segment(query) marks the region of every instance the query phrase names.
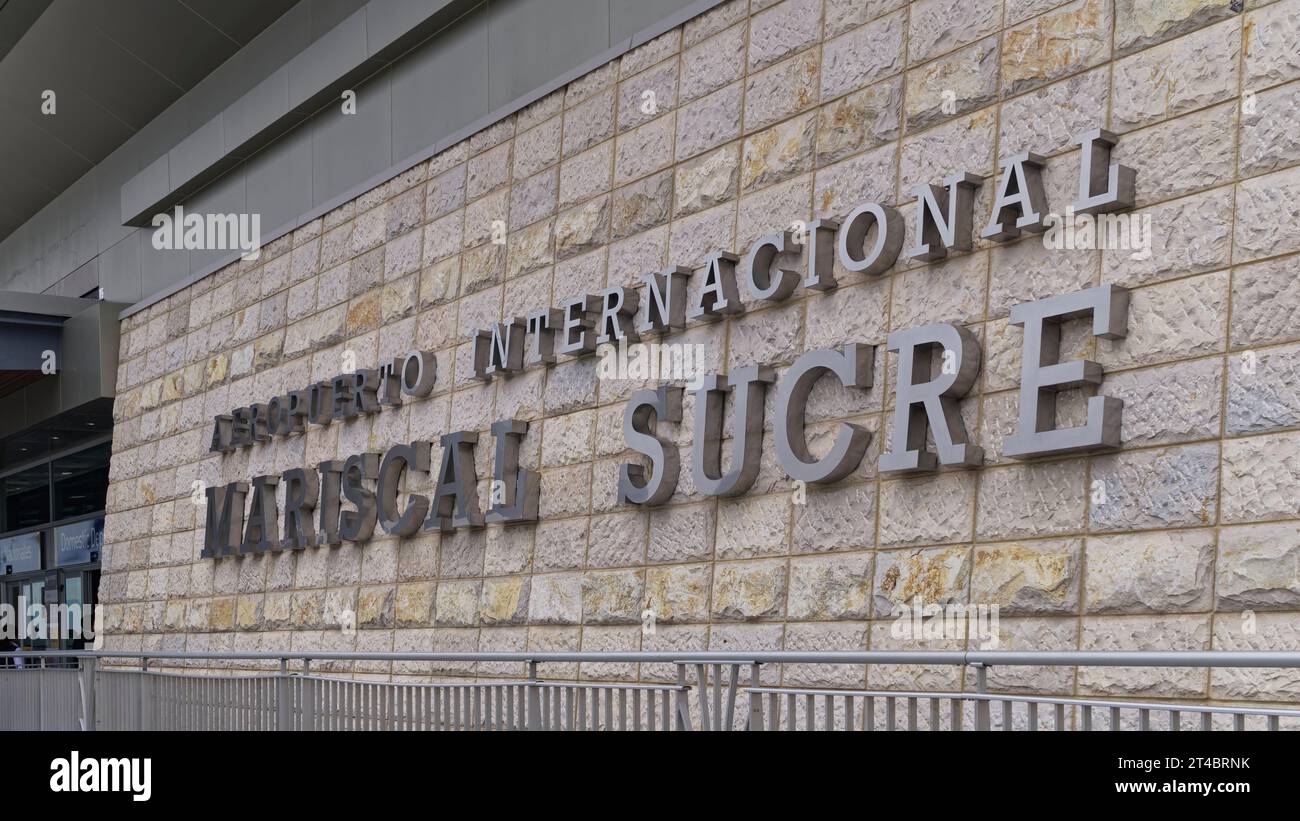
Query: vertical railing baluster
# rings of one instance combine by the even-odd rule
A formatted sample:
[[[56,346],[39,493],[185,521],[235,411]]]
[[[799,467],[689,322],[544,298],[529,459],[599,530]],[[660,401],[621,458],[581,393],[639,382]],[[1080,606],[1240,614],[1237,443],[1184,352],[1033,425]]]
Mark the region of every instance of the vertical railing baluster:
[[[144,730],[153,730],[149,710],[151,709],[149,687],[148,665],[150,660],[146,657],[142,657],[141,662],[139,697],[139,725],[137,729]]]
[[[276,682],[276,730],[281,731],[287,731],[291,729],[290,700],[288,672],[288,659],[281,658],[279,664],[279,673]]]
[[[699,693],[698,700],[700,707],[700,723],[702,731],[709,731],[713,729],[710,721],[709,694],[707,683],[706,669],[704,663],[700,663],[696,665],[697,684]]]
[[[739,680],[740,663],[732,663],[730,667],[730,674],[727,692],[725,711],[725,717],[721,729],[728,731],[734,730],[735,706]]]
[[[747,729],[753,731],[762,731],[764,719],[763,715],[761,694],[755,693],[755,688],[760,687],[759,663],[751,663],[750,668],[749,717],[747,723]]]

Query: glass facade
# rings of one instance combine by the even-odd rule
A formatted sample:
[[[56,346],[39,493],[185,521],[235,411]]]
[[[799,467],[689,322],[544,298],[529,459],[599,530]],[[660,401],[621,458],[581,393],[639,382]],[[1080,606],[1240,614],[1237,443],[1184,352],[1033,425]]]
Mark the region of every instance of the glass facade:
[[[111,449],[110,441],[103,441],[78,450],[62,453],[38,464],[21,467],[0,476],[0,587],[4,601],[21,614],[23,608],[38,604],[84,608],[96,604]],[[87,644],[85,640],[27,636],[18,641],[23,649],[77,649]]]

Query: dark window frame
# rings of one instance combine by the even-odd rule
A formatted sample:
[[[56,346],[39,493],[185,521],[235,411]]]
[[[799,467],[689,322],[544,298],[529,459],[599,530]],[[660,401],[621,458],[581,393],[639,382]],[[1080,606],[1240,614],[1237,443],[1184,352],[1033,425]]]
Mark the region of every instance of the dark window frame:
[[[55,461],[101,446],[112,441],[111,434],[49,455],[43,458],[11,468],[0,473],[0,481],[16,474],[24,472],[43,465],[47,471],[47,507],[48,521],[43,524],[0,531],[0,539],[54,528],[59,526],[101,517],[106,514],[106,508],[85,514],[59,519],[54,519],[53,465]],[[110,451],[110,469],[111,467],[111,449]]]

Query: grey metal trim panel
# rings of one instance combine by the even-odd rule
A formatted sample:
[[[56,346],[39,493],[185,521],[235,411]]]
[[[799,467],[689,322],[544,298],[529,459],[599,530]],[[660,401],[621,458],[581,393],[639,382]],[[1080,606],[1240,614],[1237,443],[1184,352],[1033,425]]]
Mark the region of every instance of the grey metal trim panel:
[[[60,411],[77,407],[95,399],[115,397],[120,328],[115,318],[115,303],[96,302],[89,308],[64,322],[62,367],[58,376],[60,384]]]
[[[173,189],[170,181],[169,152],[151,163],[140,172],[126,181],[121,188],[121,196],[123,224],[132,222],[127,218],[127,212],[135,208],[135,203],[162,202]]]
[[[0,653],[0,656],[188,660],[224,659],[229,660],[296,661],[304,660],[537,662],[743,663],[976,665],[997,666],[1102,666],[1278,668],[1300,668],[1300,651],[886,651],[537,651],[428,652],[256,651],[245,652],[44,650]]]
[[[236,166],[237,162],[277,136],[300,124],[304,117],[336,98],[343,90],[359,83],[476,4],[474,0],[445,0],[421,4],[419,15],[410,8],[397,9],[391,0],[373,0],[321,36],[287,63],[282,81],[276,74],[240,98],[169,151],[165,182],[156,161],[122,186],[120,212],[123,224],[145,225],[152,214],[170,207]],[[376,37],[369,37],[369,19],[378,21]],[[394,22],[400,19],[416,21],[402,31]],[[224,126],[226,113],[231,113],[231,127]]]
[[[526,93],[535,86],[535,77],[555,75],[565,70],[574,53],[581,53],[582,46],[595,40],[609,43],[610,25],[610,0],[567,0],[563,26],[554,26],[555,10],[549,4],[519,0],[492,3],[489,19],[489,38],[494,52],[517,55],[519,59],[492,62],[488,67],[489,81],[489,109],[495,109]]]
[[[50,320],[51,324],[23,320],[9,321],[0,311],[0,371],[23,371],[40,372],[44,351],[53,351],[56,357],[61,358],[62,344],[61,323],[57,320]]]
[[[289,113],[289,71],[286,65],[272,74],[229,106],[223,113],[223,149],[225,153],[240,156],[248,156],[266,142],[266,138],[275,133],[274,124]]]
[[[633,49],[718,5],[724,0],[698,0],[673,14],[623,40],[572,69],[495,109],[429,146],[393,163],[350,188],[317,203],[294,218],[278,225],[263,220],[262,235],[264,245],[321,216],[437,154]],[[128,317],[185,288],[238,259],[238,251],[223,252],[216,262],[195,266],[178,261],[166,263],[169,270],[192,269],[191,275],[166,287],[153,290],[143,286],[141,300],[122,313],[122,318]],[[164,255],[178,257],[189,252],[169,251],[142,254],[146,259]],[[414,0],[371,0],[367,7],[382,6]],[[256,155],[250,162],[258,162]]]
[[[0,312],[26,313],[47,316],[70,317],[82,312],[94,304],[93,300],[45,294],[11,291],[0,291]]]
[[[9,311],[63,317],[58,374],[41,379],[4,398],[5,413],[0,415],[0,438],[19,432],[52,417],[98,399],[110,399],[115,396],[120,337],[120,324],[117,317],[125,306],[121,303],[70,298],[39,294],[0,292],[0,305]]]

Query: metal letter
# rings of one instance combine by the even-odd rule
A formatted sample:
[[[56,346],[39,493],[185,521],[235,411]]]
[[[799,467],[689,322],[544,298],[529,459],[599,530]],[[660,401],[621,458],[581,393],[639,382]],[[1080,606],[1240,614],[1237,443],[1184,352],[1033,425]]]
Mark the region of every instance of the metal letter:
[[[336,420],[345,420],[354,418],[357,414],[354,392],[354,374],[343,374],[332,377],[331,384],[332,408],[331,417]]]
[[[638,327],[639,334],[661,333],[670,329],[679,330],[685,328],[686,290],[685,281],[692,275],[692,271],[682,266],[672,266],[659,273],[647,273],[642,275],[648,297],[646,317]]]
[[[485,523],[478,502],[477,483],[473,451],[478,437],[476,432],[463,431],[443,435],[440,439],[443,452],[433,503],[424,527],[428,529],[437,528],[445,532],[461,527],[481,527]]]
[[[404,359],[395,358],[381,364],[378,369],[379,393],[379,404],[390,407],[397,407],[402,404],[401,383],[401,371]]]
[[[488,379],[500,372],[516,372],[523,369],[525,321],[521,318],[515,317],[506,322],[497,323],[492,326],[489,357],[484,373]]]
[[[639,303],[639,297],[637,291],[629,291],[622,286],[614,286],[601,291],[601,308],[600,319],[597,327],[599,334],[596,339],[597,345],[617,341],[637,342],[639,338],[637,331],[633,326],[633,319]]]
[[[481,329],[477,329],[471,333],[472,348],[471,353],[471,364],[473,373],[479,380],[488,381],[491,377],[487,371],[491,356],[491,332]]]
[[[811,238],[807,246],[808,250],[807,275],[804,281],[805,288],[820,291],[834,289],[838,284],[833,272],[834,256],[836,249],[836,233],[840,227],[840,223],[834,219],[824,218],[807,223]]]
[[[333,381],[322,381],[311,385],[308,389],[308,418],[311,423],[324,426],[328,426],[333,421]]]
[[[437,359],[433,352],[413,351],[406,354],[401,366],[401,390],[404,395],[415,397],[425,397],[431,393],[436,381],[437,369]]]
[[[244,504],[249,485],[245,482],[233,482],[223,486],[210,486],[205,489],[206,502],[205,543],[200,555],[204,558],[215,558],[234,554],[239,547],[244,523]]]
[[[232,420],[231,443],[233,450],[252,444],[251,425],[251,410],[245,406],[233,410],[231,414]]]
[[[688,318],[703,321],[715,321],[725,315],[733,315],[743,313],[743,308],[739,299],[735,277],[735,267],[738,257],[734,254],[727,252],[714,252],[706,261],[705,278],[703,286],[688,314]]]
[[[263,403],[255,403],[249,407],[249,428],[252,441],[257,443],[269,441],[271,437],[270,423],[267,405]]]
[[[880,275],[894,265],[903,245],[905,231],[901,215],[896,209],[872,201],[859,206],[846,217],[838,237],[837,249],[839,260],[846,269],[868,275]],[[873,224],[876,228],[876,238],[869,251],[866,247],[866,239]],[[861,259],[854,256],[855,248],[862,254]]]
[[[311,515],[318,503],[320,491],[320,482],[316,472],[300,468],[294,468],[284,472],[282,478],[285,488],[284,537],[280,548],[295,550],[316,545],[316,534]]]
[[[430,441],[414,441],[407,445],[398,445],[390,448],[384,456],[379,469],[376,493],[378,504],[379,521],[385,532],[402,538],[417,533],[429,509],[429,499],[421,494],[409,493],[406,509],[399,514],[397,508],[402,476],[413,470],[427,473],[430,466]]]
[[[355,414],[372,414],[378,412],[381,408],[377,398],[377,392],[379,388],[379,376],[377,371],[373,369],[359,369],[352,374],[353,398],[353,409]]]
[[[756,241],[745,258],[742,269],[749,292],[755,300],[783,301],[792,294],[800,279],[799,274],[794,270],[773,268],[778,254],[797,251],[802,245],[795,240],[793,233],[787,230],[781,233],[764,235]]]
[[[561,304],[562,318],[559,343],[556,347],[556,353],[577,357],[595,351],[595,343],[591,330],[595,324],[592,315],[599,311],[600,297],[588,294],[569,299]]]
[[[527,314],[527,333],[532,338],[526,364],[531,365],[542,363],[554,363],[556,360],[554,348],[554,329],[561,324],[561,312],[553,308],[543,308]]]
[[[1045,230],[1044,220],[1046,207],[1041,177],[1041,170],[1046,161],[1042,156],[1027,152],[1010,157],[1003,162],[1003,172],[991,211],[990,221],[981,233],[982,238],[1002,241],[1019,237],[1022,230],[1039,233]]]
[[[342,490],[344,497],[355,505],[356,511],[344,510],[340,513],[339,534],[342,539],[356,543],[368,541],[372,537],[376,521],[376,500],[374,492],[365,487],[363,482],[377,479],[380,454],[376,453],[364,453],[351,456],[344,462],[342,473]]]
[[[631,448],[649,457],[651,464],[648,472],[641,464],[625,463],[620,466],[617,501],[641,505],[658,505],[668,500],[675,490],[679,476],[680,462],[677,448],[664,436],[659,435],[658,426],[663,423],[680,423],[682,388],[662,386],[655,389],[644,389],[634,392],[629,399],[624,413],[623,430],[626,443]],[[649,427],[652,416],[655,420],[656,432],[651,434]]]
[[[774,431],[778,464],[791,478],[810,483],[827,483],[837,481],[852,472],[861,461],[870,440],[870,432],[865,427],[845,422],[840,425],[830,452],[817,461],[808,449],[805,434],[805,416],[808,397],[815,383],[827,372],[834,373],[845,387],[867,388],[873,384],[874,346],[848,342],[841,351],[822,349],[808,352],[797,359],[783,376],[778,386],[775,409],[776,415]]]
[[[209,452],[224,453],[229,453],[234,451],[232,440],[233,416],[224,414],[215,416],[212,436],[210,442]]]
[[[1073,207],[1076,213],[1107,213],[1131,208],[1134,204],[1136,171],[1129,167],[1110,163],[1111,149],[1120,139],[1112,132],[1102,129],[1094,129],[1075,136],[1074,142],[1081,145],[1079,188],[1079,196]]]
[[[491,523],[505,523],[537,520],[540,478],[539,472],[517,466],[521,438],[528,432],[528,422],[519,420],[506,419],[494,422],[490,428],[495,441],[494,482],[500,482],[503,492],[501,501],[492,505],[486,515],[486,520]]]
[[[279,527],[276,496],[276,487],[279,481],[279,475],[263,475],[252,478],[252,500],[242,543],[240,549],[240,554],[265,552],[269,550],[278,550],[280,546],[279,541],[276,537]]]
[[[977,340],[967,328],[953,323],[938,323],[888,334],[887,348],[899,352],[893,428],[889,452],[881,455],[878,466],[881,473],[932,471],[938,464],[949,465],[977,466],[983,463],[983,449],[970,444],[957,402],[971,389],[979,373],[981,352]],[[934,355],[942,350],[950,352],[954,366],[949,374],[945,368],[932,379]],[[926,428],[932,432],[939,456],[926,450]]]
[[[287,412],[287,423],[288,427],[286,433],[301,433],[305,430],[310,411],[310,401],[311,393],[309,389],[290,391]]]
[[[1120,444],[1123,401],[1114,397],[1092,396],[1088,399],[1086,425],[1065,429],[1055,429],[1057,392],[1064,389],[1102,383],[1103,371],[1098,363],[1086,360],[1059,363],[1061,321],[1092,314],[1093,335],[1109,339],[1123,338],[1127,331],[1128,290],[1108,284],[1078,292],[1020,304],[1011,308],[1010,323],[1024,326],[1018,432],[1004,441],[1004,455],[1020,459],[1043,455],[1117,448]]]
[[[343,460],[331,460],[319,463],[320,483],[319,513],[320,531],[319,541],[321,545],[337,546],[342,543],[339,528],[341,509],[340,497],[344,464]]]
[[[288,395],[281,395],[270,398],[266,406],[266,411],[268,427],[268,432],[273,436],[286,435],[290,432],[288,410],[290,399]]]
[[[906,251],[910,258],[924,260],[945,258],[949,249],[970,250],[973,198],[974,191],[982,184],[979,178],[966,172],[959,172],[945,179],[943,187],[923,183],[911,189],[911,194],[917,197],[916,216],[916,245]],[[938,201],[947,194],[947,215],[942,212]]]
[[[694,485],[705,495],[735,496],[747,492],[758,475],[760,467],[763,427],[765,390],[775,379],[773,370],[768,366],[750,365],[734,369],[730,374],[714,374],[704,377],[703,386],[693,392],[695,399],[695,434],[692,452],[692,466]],[[725,475],[721,473],[721,443],[724,425],[724,405],[728,392],[733,395],[733,448],[731,465]]]

